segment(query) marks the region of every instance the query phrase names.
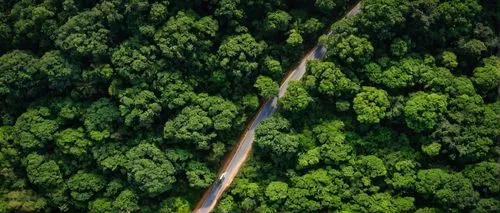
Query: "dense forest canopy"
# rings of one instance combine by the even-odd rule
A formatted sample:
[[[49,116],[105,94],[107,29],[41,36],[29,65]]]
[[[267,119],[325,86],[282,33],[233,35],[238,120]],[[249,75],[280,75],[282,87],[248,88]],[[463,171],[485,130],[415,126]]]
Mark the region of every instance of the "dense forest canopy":
[[[290,83],[286,95],[278,101],[279,112],[259,125],[252,156],[217,206],[215,212],[493,212],[499,210],[500,198],[500,104],[498,100],[500,81],[500,4],[495,0],[364,0],[361,14],[347,19],[339,19],[356,1],[330,0],[210,0],[176,1],[128,0],[0,0],[0,212],[189,212],[204,191],[213,181],[225,155],[233,146],[242,130],[264,100],[277,95],[280,78],[319,40],[329,49],[323,61],[309,61],[306,75],[302,80]],[[333,36],[322,36],[330,28]]]
[[[314,44],[336,17],[340,17],[353,2],[282,0],[196,0],[192,1],[114,0],[0,0],[0,212],[189,212],[203,192],[213,181],[223,158],[236,141],[246,122],[256,111],[260,102],[276,94],[278,83],[285,72]]]
[[[423,213],[440,212],[498,212],[500,208],[500,103],[498,99],[500,91],[500,5],[499,1],[475,0],[365,0],[361,14],[335,22],[331,27],[333,34],[319,38],[328,48],[325,59],[308,62],[306,75],[299,81],[291,82],[284,97],[280,101],[279,113],[261,123],[257,128],[253,154],[216,208],[216,212],[415,212]],[[273,93],[272,84],[262,79],[257,86],[265,97]]]

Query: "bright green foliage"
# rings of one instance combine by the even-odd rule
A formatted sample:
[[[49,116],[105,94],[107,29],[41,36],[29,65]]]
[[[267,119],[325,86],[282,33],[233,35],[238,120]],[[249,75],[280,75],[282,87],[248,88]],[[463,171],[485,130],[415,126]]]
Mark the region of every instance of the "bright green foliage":
[[[22,51],[15,50],[0,56],[0,96],[2,100],[2,104],[10,99],[18,99],[24,97],[28,97],[38,94],[36,88],[38,86],[39,75],[35,65],[37,61],[32,55]]]
[[[108,199],[102,198],[98,198],[90,203],[89,206],[89,211],[93,213],[104,213],[111,212],[112,210],[112,202]]]
[[[243,8],[238,8],[239,6],[240,0],[222,0],[217,2],[217,7],[215,11],[215,15],[217,16],[221,16],[229,20],[237,20],[243,18],[245,14],[245,11],[241,9]]]
[[[494,212],[498,210],[498,206],[500,205],[500,201],[497,200],[493,198],[489,198],[487,199],[481,199],[478,201],[476,206],[477,206],[472,212],[476,213],[489,212]]]
[[[471,79],[476,86],[483,92],[486,92],[490,90],[498,88],[500,80],[500,59],[497,57],[492,56],[483,60],[483,62],[484,66],[476,68],[473,73],[472,79]]]
[[[106,183],[103,177],[96,174],[90,173],[80,172],[70,177],[67,183],[68,187],[71,191],[70,193],[71,197],[77,201],[84,201],[88,200],[96,193],[103,189]]]
[[[345,209],[350,211],[369,212],[380,212],[378,213],[387,212],[395,212],[393,213],[399,212],[410,211],[414,209],[414,198],[410,197],[405,197],[393,198],[390,194],[386,193],[378,193],[370,196],[370,195],[363,193],[355,196],[354,199],[356,201],[356,205],[350,206]]]
[[[288,34],[289,34],[287,40],[286,39],[287,44],[291,46],[292,47],[297,47],[303,44],[303,39],[300,33],[300,32],[295,29],[291,29],[293,30],[290,30]]]
[[[344,127],[344,123],[337,120],[322,123],[316,126],[312,130],[316,139],[322,145],[318,147],[319,150],[314,149],[310,150],[304,155],[299,157],[299,166],[304,167],[305,165],[301,164],[300,161],[309,158],[314,157],[308,160],[308,165],[311,165],[312,161],[317,156],[316,151],[326,163],[331,163],[335,164],[340,162],[344,162],[349,160],[352,158],[351,153],[353,151],[353,147],[345,141],[346,138],[342,131]]]
[[[325,54],[323,58],[308,62],[303,79],[292,81],[270,117],[262,119],[255,128],[253,152],[217,204],[214,212],[476,212],[496,212],[499,205],[499,167],[500,103],[498,99],[499,81],[498,34],[500,13],[494,0],[363,0],[360,10],[347,11],[356,1],[320,0],[301,1],[293,0],[246,1],[238,0],[183,1],[175,0],[148,1],[4,0],[0,5],[0,212],[191,212],[199,197],[216,178],[217,170],[257,111],[261,101],[278,95],[278,83],[315,45],[324,49],[316,49],[312,56]]]
[[[118,49],[112,53],[111,61],[114,66],[116,73],[121,77],[131,82],[137,83],[154,78],[159,69],[157,63],[162,60],[157,59],[155,53],[157,52],[157,48],[152,45],[141,45],[138,41],[134,40],[129,40],[120,45]]]
[[[369,177],[374,178],[382,176],[385,176],[387,173],[387,171],[382,160],[379,158],[375,156],[371,155],[367,156],[361,156],[359,160],[356,163],[356,164],[358,168],[362,173],[363,174],[368,176]]]
[[[469,179],[465,178],[460,174],[450,174],[440,169],[430,169],[428,170],[422,170],[418,172],[417,179],[418,177],[416,188],[418,192],[433,195],[442,204],[448,207],[458,206],[459,209],[463,209],[474,205],[478,201],[479,194],[473,190],[472,184]]]
[[[340,69],[334,63],[328,62],[312,61],[308,63],[308,72],[314,76],[315,86],[319,92],[331,96],[340,96],[346,93],[351,93],[357,90],[359,86],[353,82],[342,73]]]
[[[476,164],[468,165],[463,172],[466,177],[471,180],[472,184],[476,187],[480,189],[480,191],[488,191],[492,193],[496,193],[500,191],[500,187],[498,183],[498,177],[500,177],[500,164],[493,162],[482,162]]]
[[[146,90],[141,90],[138,88],[129,88],[119,95],[120,103],[121,103],[119,107],[121,115],[124,119],[124,124],[134,129],[147,128],[153,123],[155,119],[159,114],[162,109],[158,99],[154,93],[150,91]]]
[[[406,103],[404,109],[405,120],[408,127],[416,131],[421,131],[433,129],[436,125],[439,120],[442,113],[446,110],[447,104],[447,99],[446,95],[431,93],[418,92],[413,94],[410,98]]]
[[[372,87],[362,87],[361,92],[357,94],[353,101],[353,107],[357,115],[357,120],[362,123],[379,123],[381,119],[385,117],[386,110],[390,107],[390,103],[388,99],[388,95],[386,91]]]
[[[285,199],[287,197],[288,187],[289,189],[288,184],[279,181],[270,182],[265,191],[265,195],[269,198],[270,201],[278,202]]]
[[[57,130],[59,125],[56,121],[48,119],[51,114],[50,110],[46,107],[42,107],[37,109],[30,109],[26,112],[19,116],[16,122],[15,127],[16,134],[14,136],[14,140],[24,149],[36,149],[43,148],[45,144],[49,141],[53,139],[53,135]]]
[[[46,159],[46,157],[34,153],[27,155],[26,162],[26,171],[29,179],[31,183],[45,187],[51,187],[59,185],[62,181],[62,175],[59,169],[58,165],[55,161]]]
[[[396,34],[398,28],[404,25],[405,19],[405,14],[407,9],[405,4],[397,0],[372,0],[366,2],[363,6],[363,12],[356,21],[356,25],[365,33],[373,36],[378,39],[383,40],[389,40],[393,38]]]
[[[193,161],[188,164],[186,173],[189,183],[190,187],[201,188],[205,188],[209,186],[213,181],[215,178],[215,174],[210,171],[204,164],[199,162]]]
[[[438,35],[451,39],[457,38],[471,33],[474,23],[479,15],[481,10],[481,6],[478,1],[473,0],[471,1],[462,1],[454,0],[452,1],[444,2],[438,5],[436,9],[430,14],[431,21],[435,22],[433,27],[438,25],[439,27]]]
[[[256,81],[254,85],[255,88],[259,90],[259,93],[261,97],[265,98],[269,98],[277,95],[279,91],[279,85],[270,78],[266,76],[259,76]]]
[[[282,74],[283,71],[281,66],[280,62],[276,60],[269,57],[267,58],[266,58],[264,62],[265,66],[269,73],[273,75],[274,76]]]
[[[278,100],[279,105],[285,110],[287,111],[294,112],[299,112],[306,109],[309,105],[312,100],[308,93],[304,88],[300,82],[296,81],[290,81],[284,96]]]
[[[451,69],[452,69],[456,68],[458,64],[457,59],[457,55],[456,57],[455,53],[447,51],[444,51],[441,55],[441,63],[442,63],[444,67]]]
[[[177,140],[190,142],[196,144],[198,148],[205,149],[209,147],[209,143],[212,139],[216,137],[216,134],[209,132],[209,128],[213,125],[213,123],[209,116],[207,112],[198,107],[185,107],[181,112],[181,113],[172,120],[168,121],[165,125],[164,130],[164,136],[167,138],[173,138]]]
[[[257,60],[266,47],[265,43],[257,42],[253,36],[249,34],[242,34],[240,35],[232,36],[225,39],[220,46],[217,52],[217,55],[219,60],[219,64],[223,69],[226,73],[224,74],[229,77],[234,77],[236,82],[244,79],[253,74],[256,70],[258,66]],[[230,81],[230,78],[226,79]]]
[[[185,107],[175,118],[166,122],[164,128],[164,138],[174,140],[171,142],[183,142],[194,143],[198,149],[209,149],[212,140],[218,136],[214,130],[228,130],[235,123],[235,119],[237,115],[237,107],[231,102],[216,96],[209,96],[205,94],[202,94],[196,97],[197,105]]]
[[[178,213],[187,213],[191,212],[191,210],[190,205],[188,201],[181,197],[174,197],[166,200],[161,203],[161,206],[158,212],[163,213],[169,213],[173,212]]]
[[[293,186],[288,191],[288,198],[285,204],[285,208],[290,211],[295,211],[320,210],[322,206],[330,208],[340,207],[341,203],[341,198],[339,195],[347,186],[342,180],[338,179],[340,172],[333,170],[328,170],[320,169],[318,170],[312,171],[302,176],[298,177],[292,179]]]
[[[290,125],[289,121],[284,118],[276,116],[274,116],[261,122],[261,123],[257,128],[255,134],[257,139],[255,142],[257,147],[264,152],[271,154],[277,158],[281,158],[286,157],[296,152],[299,144],[298,139],[295,135],[287,134],[287,131],[289,131]]]
[[[367,62],[371,59],[374,49],[371,43],[365,38],[361,38],[354,35],[350,35],[346,37],[342,37],[339,35],[335,35],[327,38],[325,42],[328,50],[329,50],[326,55],[327,59],[339,60],[344,63],[349,64],[363,64]]]
[[[1,205],[0,210],[6,211],[10,210],[10,211],[33,212],[41,211],[47,207],[47,200],[44,198],[37,195],[34,191],[30,190],[24,190],[20,191],[11,191],[5,195],[5,208]]]
[[[68,154],[77,156],[81,156],[86,154],[91,146],[94,145],[92,141],[86,138],[84,133],[83,128],[73,129],[69,128],[55,134],[55,142],[58,147],[64,154]]]
[[[434,142],[433,143],[426,145],[422,145],[422,151],[429,156],[437,156],[439,153],[441,148],[441,144]]]
[[[129,150],[126,154],[127,161],[125,165],[129,179],[141,190],[152,196],[159,194],[171,189],[176,180],[174,175],[175,173],[175,169],[170,161],[166,159],[166,157],[164,153],[154,145],[146,143],[142,143]]]
[[[214,20],[209,16],[198,19],[195,14],[180,11],[174,16],[169,19],[166,24],[155,33],[154,39],[164,56],[170,59],[181,60],[194,60],[197,53],[209,49],[213,44],[212,39],[215,35],[218,29],[217,21]]]
[[[108,54],[111,40],[110,36],[111,32],[102,23],[99,11],[95,10],[91,10],[89,11],[83,12],[70,18],[55,32],[56,34],[55,44],[64,51],[68,51],[72,54],[78,56],[98,58],[102,57]]]
[[[83,122],[86,129],[94,140],[101,140],[110,136],[111,133],[115,131],[116,125],[120,120],[120,112],[117,106],[114,105],[109,99],[105,98],[101,98],[90,105],[83,116]]]
[[[285,31],[288,27],[289,23],[292,18],[288,13],[284,11],[279,10],[277,11],[267,13],[267,16],[264,21],[264,26],[265,30],[270,32]]]
[[[423,1],[372,0],[363,2],[361,13],[332,24],[332,34],[321,38],[327,50],[325,60],[308,62],[306,74],[300,83],[312,102],[300,110],[293,111],[290,103],[299,103],[300,98],[285,95],[279,102],[279,114],[261,122],[256,131],[253,156],[239,174],[232,189],[236,192],[222,198],[217,210],[221,212],[447,212],[496,212],[498,208],[498,135],[500,111],[497,92],[498,57],[493,56],[497,51],[498,39],[493,30],[497,28],[498,13],[492,2],[475,0]],[[315,29],[315,22],[295,22],[295,13],[289,13],[293,16],[288,36],[288,46],[278,48],[269,42],[269,50],[303,47],[297,42],[293,42],[292,35],[297,32],[304,40],[310,35],[307,31]],[[329,14],[336,8],[345,6],[342,1],[319,1],[311,1],[319,11]],[[285,152],[290,147],[287,138],[296,138],[297,146]],[[270,76],[270,59],[265,59],[265,75]],[[262,20],[271,10],[265,10],[257,15]],[[289,63],[274,56],[283,65]],[[245,3],[239,2],[237,7],[242,8]],[[262,21],[258,21],[252,26],[258,26]],[[255,36],[271,36],[263,33]]]
[[[193,91],[193,86],[189,83],[183,80],[181,74],[176,72],[166,72],[162,73],[159,73],[156,80],[153,84],[153,88],[160,94],[159,98],[161,102],[162,108],[167,109],[172,109],[181,107],[186,105],[195,95]]]
[[[128,189],[123,191],[118,195],[118,196],[113,202],[112,204],[114,209],[121,212],[131,212],[139,210],[138,199],[137,194],[133,191]]]
[[[407,40],[409,39],[404,39],[398,38],[394,40],[390,47],[391,47],[391,52],[394,56],[401,57],[408,53],[411,48],[411,41]]]

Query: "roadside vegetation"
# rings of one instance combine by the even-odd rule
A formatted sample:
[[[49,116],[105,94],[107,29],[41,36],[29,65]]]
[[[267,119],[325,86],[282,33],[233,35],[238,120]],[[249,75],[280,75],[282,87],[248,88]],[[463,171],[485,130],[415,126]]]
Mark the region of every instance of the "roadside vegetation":
[[[500,142],[500,106],[499,97],[500,75],[499,41],[500,6],[498,1],[478,0],[461,1],[457,0],[365,0],[361,13],[354,17],[336,22],[331,26],[333,36],[319,38],[329,49],[323,61],[309,61],[306,75],[302,80],[291,83],[285,96],[279,100],[280,111],[257,126],[253,154],[217,206],[216,212],[414,212],[422,213],[453,212],[498,212],[500,205]],[[261,94],[272,94],[272,84],[266,83],[268,89],[261,89]]]
[[[204,191],[212,182],[224,156],[234,144],[249,118],[255,113],[261,101],[276,94],[278,82],[286,71],[313,45],[336,17],[340,17],[351,2],[326,0],[310,1],[284,0],[259,1],[229,0],[172,0],[168,1],[138,0],[22,0],[18,1],[2,0],[0,4],[0,212],[189,212]],[[290,101],[282,103],[298,110],[305,107]],[[307,92],[298,85],[298,94]]]

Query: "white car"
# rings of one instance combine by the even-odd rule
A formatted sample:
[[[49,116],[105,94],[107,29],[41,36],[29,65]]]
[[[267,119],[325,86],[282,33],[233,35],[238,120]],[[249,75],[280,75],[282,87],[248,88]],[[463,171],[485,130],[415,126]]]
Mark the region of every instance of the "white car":
[[[226,176],[226,172],[223,172],[220,176],[217,181],[217,185],[218,184],[224,181]]]

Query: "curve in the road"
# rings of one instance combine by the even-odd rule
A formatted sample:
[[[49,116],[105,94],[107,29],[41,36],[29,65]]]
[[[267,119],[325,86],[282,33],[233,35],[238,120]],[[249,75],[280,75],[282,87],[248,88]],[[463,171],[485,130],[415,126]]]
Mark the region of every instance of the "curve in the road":
[[[216,181],[204,194],[193,211],[199,213],[208,213],[214,208],[217,201],[221,196],[225,190],[229,186],[250,153],[254,139],[255,129],[261,121],[267,118],[273,114],[277,108],[277,100],[284,96],[289,82],[293,80],[300,80],[305,73],[307,61],[315,59],[322,59],[326,53],[326,49],[323,44],[318,44],[309,52],[303,57],[298,66],[286,75],[280,87],[278,97],[275,97],[268,100],[262,105],[254,118],[245,130],[237,145],[230,154],[221,168],[217,177],[223,173],[226,173],[225,178],[221,181]],[[355,15],[360,12],[361,4],[359,3],[344,16],[349,17]],[[327,35],[331,35],[330,31]]]

